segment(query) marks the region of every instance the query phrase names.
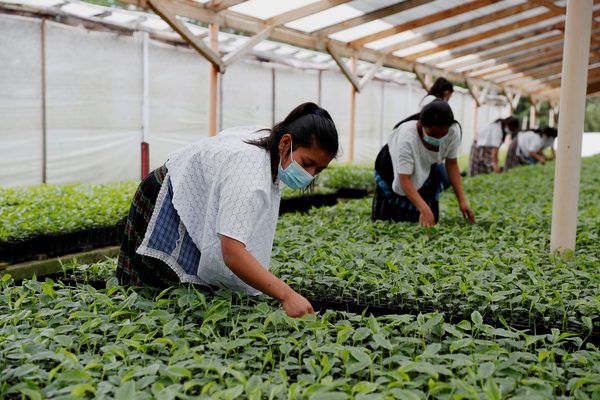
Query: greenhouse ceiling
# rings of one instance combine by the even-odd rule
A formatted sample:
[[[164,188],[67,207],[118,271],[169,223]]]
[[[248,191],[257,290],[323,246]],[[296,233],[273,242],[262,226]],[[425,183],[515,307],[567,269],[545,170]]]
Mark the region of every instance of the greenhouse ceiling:
[[[360,75],[370,74],[364,69],[352,70],[352,58],[375,64],[374,71],[380,65],[414,72],[425,85],[435,76],[443,76],[466,85],[476,97],[490,92],[505,93],[510,100],[527,95],[535,102],[547,100],[556,105],[560,91],[566,2],[549,0],[403,0],[282,0],[119,0],[124,3],[153,11],[165,20],[148,20],[143,22],[158,29],[175,30],[223,73],[229,61],[210,48],[208,35],[193,28],[193,21],[249,35],[248,39],[238,41],[239,51],[231,50],[236,56],[268,39],[330,54],[356,88],[360,90]],[[4,3],[40,3],[92,18],[100,18],[109,23],[131,25],[140,21],[116,9],[107,13],[80,1],[47,0],[3,0]],[[600,94],[600,0],[595,0],[588,67],[588,95]],[[317,56],[308,54],[303,60],[308,61]]]
[[[410,70],[425,78],[428,74],[445,76],[481,91],[492,89],[512,95],[519,93],[541,99],[556,100],[559,94],[562,60],[565,11],[565,1],[539,0],[474,0],[466,2],[461,0],[290,0],[284,1],[262,0],[220,0],[200,1],[178,0],[123,0],[124,2],[151,9],[164,17],[164,12],[254,35],[303,47],[330,52],[336,59],[355,56],[359,59],[392,67]],[[594,6],[594,16],[589,63],[588,94],[600,93],[600,0]]]

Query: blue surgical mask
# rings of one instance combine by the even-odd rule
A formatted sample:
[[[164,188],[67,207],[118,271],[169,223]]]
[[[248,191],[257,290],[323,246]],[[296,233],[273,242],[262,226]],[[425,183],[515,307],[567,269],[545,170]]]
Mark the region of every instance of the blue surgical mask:
[[[290,152],[290,157],[292,157],[292,161],[287,168],[283,169],[280,161],[278,168],[278,176],[281,181],[289,187],[293,189],[305,189],[313,181],[314,177],[309,173],[299,164],[293,159],[293,154],[292,156],[293,148],[291,145]]]
[[[439,139],[428,135],[423,131],[423,140],[427,143],[433,146],[439,147],[446,139],[449,135],[447,134],[443,137]]]

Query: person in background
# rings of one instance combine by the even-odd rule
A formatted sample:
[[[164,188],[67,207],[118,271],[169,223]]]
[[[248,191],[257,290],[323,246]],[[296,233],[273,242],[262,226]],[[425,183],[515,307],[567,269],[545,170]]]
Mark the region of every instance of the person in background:
[[[253,295],[264,293],[278,300],[287,314],[294,317],[314,312],[309,301],[268,271],[280,202],[280,181],[294,189],[304,189],[312,183],[315,176],[326,167],[338,152],[338,136],[334,122],[327,111],[312,103],[304,103],[293,110],[286,118],[271,129],[252,126],[230,128],[213,137],[203,139],[172,154],[164,165],[151,173],[142,181],[134,196],[128,217],[119,255],[116,275],[122,285],[148,286],[162,288],[183,283],[191,283],[243,292]]]
[[[438,77],[427,93],[419,103],[419,109],[436,99],[448,102],[453,94],[453,84],[444,77]],[[438,168],[441,175],[441,180],[444,190],[450,187],[450,183],[447,171],[443,163],[439,163],[437,168]]]
[[[554,141],[557,135],[557,130],[553,128],[547,127],[543,129],[532,129],[518,134],[509,147],[505,167],[505,171],[520,165],[525,165],[537,163],[544,164],[546,161],[554,158],[554,151],[553,147]],[[546,156],[544,152],[549,146],[552,150],[552,156]]]
[[[435,100],[423,107],[422,111],[398,123],[385,146],[380,151],[375,162],[375,176],[377,184],[372,207],[372,220],[385,220],[418,222],[424,227],[433,227],[439,221],[439,209],[438,198],[442,188],[437,164],[445,160],[445,165],[463,217],[471,223],[475,222],[474,214],[464,196],[457,160],[457,153],[461,138],[461,131],[450,107],[445,101]]]
[[[498,162],[498,151],[501,146],[508,131],[516,134],[519,130],[519,120],[511,116],[504,119],[499,119],[490,124],[478,132],[472,146],[470,155],[468,175],[473,176],[480,174],[485,174],[493,172],[502,172]]]
[[[452,95],[454,90],[453,88],[453,84],[445,78],[439,76],[436,80],[427,93],[420,102],[419,107],[420,109],[425,105],[436,99],[442,100],[448,102]]]

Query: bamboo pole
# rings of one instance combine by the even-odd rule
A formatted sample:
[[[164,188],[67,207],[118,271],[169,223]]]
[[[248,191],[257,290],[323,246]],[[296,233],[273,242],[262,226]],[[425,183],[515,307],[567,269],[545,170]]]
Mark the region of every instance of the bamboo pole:
[[[559,138],[556,159],[550,251],[561,253],[575,249],[581,161],[581,152],[585,110],[587,75],[593,6],[593,0],[568,0],[567,5],[565,37],[560,95],[560,106],[561,114],[558,124]]]
[[[217,133],[217,115],[218,73],[217,67],[211,63],[209,65],[209,97],[208,120],[208,130],[209,136],[215,136]],[[216,24],[210,24],[209,26],[210,48],[216,52],[218,51],[218,38],[219,26]]]

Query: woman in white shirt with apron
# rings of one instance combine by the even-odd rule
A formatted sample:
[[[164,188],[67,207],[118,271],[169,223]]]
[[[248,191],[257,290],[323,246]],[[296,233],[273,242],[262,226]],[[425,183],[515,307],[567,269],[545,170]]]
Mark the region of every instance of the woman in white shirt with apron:
[[[496,172],[502,172],[498,162],[498,151],[503,142],[508,130],[515,134],[519,131],[519,120],[512,116],[505,119],[499,119],[490,124],[478,132],[475,140],[471,148],[468,175],[471,176]]]
[[[475,222],[474,214],[464,196],[457,160],[458,147],[461,139],[460,125],[455,121],[451,107],[444,101],[434,100],[423,108],[421,112],[410,117],[397,124],[387,143],[378,154],[375,166],[376,189],[373,201],[372,220],[384,220],[418,222],[424,227],[432,227],[439,221],[439,211],[438,198],[442,188],[440,175],[437,165],[445,160],[450,183],[454,190],[462,215],[471,223]]]
[[[553,145],[557,134],[557,130],[553,128],[548,127],[541,129],[533,129],[519,133],[511,143],[509,148],[505,165],[505,171],[517,166],[538,163],[544,164],[547,160],[551,160],[555,156],[545,156],[544,150],[549,147],[554,153]]]
[[[311,303],[268,271],[280,202],[280,181],[293,189],[304,189],[312,183],[315,176],[326,167],[338,152],[338,136],[335,125],[328,112],[313,103],[304,103],[292,111],[286,118],[271,129],[253,126],[227,129],[216,136],[201,140],[170,155],[167,162],[144,179],[135,194],[127,221],[118,261],[117,276],[121,284],[162,288],[182,283],[191,283],[245,292],[254,295],[264,293],[280,301],[286,313],[292,317],[314,312]]]

